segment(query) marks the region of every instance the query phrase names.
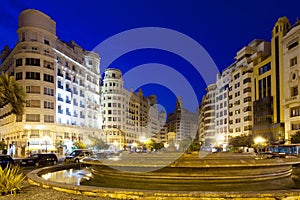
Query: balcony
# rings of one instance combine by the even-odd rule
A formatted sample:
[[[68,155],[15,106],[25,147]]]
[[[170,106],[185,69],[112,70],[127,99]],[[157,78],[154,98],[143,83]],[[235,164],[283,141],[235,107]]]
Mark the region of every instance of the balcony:
[[[64,89],[62,85],[58,85],[58,88],[63,89]]]
[[[71,104],[71,100],[67,99],[66,98],[66,103]]]
[[[76,106],[78,106],[78,103],[75,101],[73,101],[73,105]]]
[[[84,108],[86,107],[82,104],[80,104],[81,109],[82,108]]]
[[[286,104],[299,103],[300,101],[300,95],[296,95],[298,96],[289,97],[291,98],[286,98],[283,100],[284,104]]]
[[[57,76],[63,77],[63,74],[59,72],[58,71]]]
[[[66,110],[66,115],[72,116],[71,115],[71,113],[67,111]]]
[[[79,114],[75,113],[74,112],[73,117],[78,117],[78,115]]]
[[[63,114],[63,110],[58,110],[59,115],[60,114]]]
[[[57,100],[63,102],[64,101],[62,97],[58,97]]]

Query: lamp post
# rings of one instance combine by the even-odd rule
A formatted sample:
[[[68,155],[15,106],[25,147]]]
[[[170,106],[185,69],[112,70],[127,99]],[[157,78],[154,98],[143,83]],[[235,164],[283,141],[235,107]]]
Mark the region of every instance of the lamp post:
[[[261,160],[262,156],[261,158],[262,151],[261,146],[263,142],[264,144],[265,140],[265,139],[260,136],[259,136],[254,139],[254,143],[258,145],[258,158],[260,158]]]

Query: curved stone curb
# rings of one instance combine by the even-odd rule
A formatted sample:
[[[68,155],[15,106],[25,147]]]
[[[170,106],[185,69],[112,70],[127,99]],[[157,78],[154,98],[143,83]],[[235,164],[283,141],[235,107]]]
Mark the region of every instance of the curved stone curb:
[[[69,165],[64,165],[48,167],[37,169],[27,174],[28,182],[33,185],[35,185],[46,188],[50,188],[55,190],[74,194],[78,194],[97,197],[117,199],[134,199],[157,200],[155,199],[163,200],[168,199],[181,200],[224,199],[259,199],[274,200],[280,199],[284,200],[293,199],[300,199],[300,190],[282,190],[274,191],[252,192],[245,192],[241,193],[237,192],[211,192],[195,191],[191,192],[180,191],[176,192],[172,191],[150,191],[144,190],[124,189],[110,188],[76,185],[71,185],[49,181],[42,179],[40,175],[50,172],[66,169],[75,168],[80,166],[77,164],[71,164]]]

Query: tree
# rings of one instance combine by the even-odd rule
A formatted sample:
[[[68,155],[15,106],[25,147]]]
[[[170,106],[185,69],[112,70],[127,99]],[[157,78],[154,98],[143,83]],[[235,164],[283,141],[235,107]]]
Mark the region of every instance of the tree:
[[[109,145],[104,142],[101,138],[95,137],[90,137],[89,139],[91,140],[91,144],[88,145],[89,147],[94,148],[98,150],[103,149],[108,149],[109,147]]]
[[[297,132],[291,136],[291,143],[295,144],[296,143],[300,143],[300,131]]]
[[[154,149],[155,143],[156,143],[154,139],[149,139],[144,142],[144,143],[147,149],[151,150]]]
[[[233,146],[234,147],[251,147],[253,144],[254,143],[252,134],[247,135],[245,134],[242,135],[234,137],[231,137],[229,140],[229,144]]]
[[[81,141],[76,141],[75,143],[74,141],[74,146],[78,147],[76,148],[79,149],[86,149],[87,148],[85,144]]]
[[[22,115],[24,112],[24,106],[26,94],[23,87],[17,83],[13,76],[9,76],[7,73],[3,73],[0,77],[0,107],[2,107],[8,104],[10,104],[12,108],[11,112],[14,114],[18,115]]]
[[[154,147],[154,149],[159,150],[163,148],[164,148],[164,143],[162,142],[159,143],[155,142]]]

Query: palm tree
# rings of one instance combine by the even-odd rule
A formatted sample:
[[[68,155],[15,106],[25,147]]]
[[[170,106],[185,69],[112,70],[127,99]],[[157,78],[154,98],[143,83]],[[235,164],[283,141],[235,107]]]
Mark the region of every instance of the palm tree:
[[[24,108],[25,98],[26,94],[23,87],[17,83],[13,76],[10,76],[6,73],[4,73],[0,75],[0,108],[8,104],[10,104],[12,108],[11,113],[18,115],[22,115],[24,112]]]

